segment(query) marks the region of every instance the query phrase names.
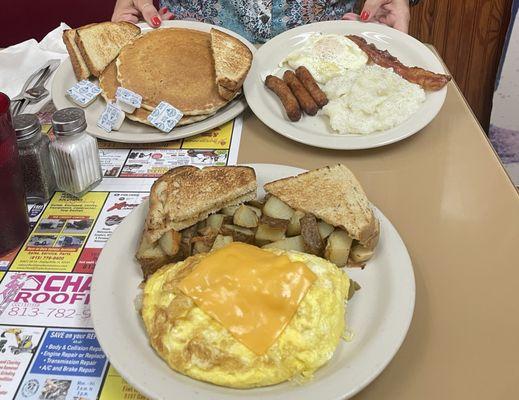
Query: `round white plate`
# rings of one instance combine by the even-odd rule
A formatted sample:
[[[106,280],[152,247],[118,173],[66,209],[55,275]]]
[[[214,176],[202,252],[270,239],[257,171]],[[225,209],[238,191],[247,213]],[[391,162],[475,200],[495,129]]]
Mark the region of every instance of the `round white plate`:
[[[347,324],[354,336],[351,342],[340,342],[332,361],[317,371],[313,380],[304,384],[286,383],[259,389],[240,390],[221,387],[195,380],[173,371],[159,357],[150,346],[140,317],[135,307],[135,300],[140,291],[138,287],[142,279],[140,268],[134,257],[141,235],[148,208],[147,200],[127,216],[113,234],[101,253],[94,272],[91,294],[91,308],[94,328],[101,346],[113,366],[128,382],[145,395],[153,399],[179,399],[186,400],[199,399],[226,400],[247,397],[268,400],[336,400],[351,397],[367,385],[386,367],[401,345],[407,332],[413,315],[415,296],[415,283],[412,265],[406,248],[396,230],[383,214],[377,210],[381,225],[381,236],[375,255],[364,270],[348,269],[349,276],[361,284],[362,288],[347,305]],[[256,171],[259,189],[267,182],[304,172],[300,169],[281,165],[251,164]],[[262,196],[264,192],[260,189],[258,195]]]
[[[427,92],[426,99],[417,112],[402,124],[389,130],[377,132],[366,135],[337,135],[330,126],[329,118],[320,112],[314,117],[304,115],[300,121],[292,122],[287,118],[284,110],[276,95],[264,86],[266,75],[272,74],[281,77],[285,68],[278,67],[289,53],[301,46],[313,33],[354,34],[364,37],[369,43],[373,43],[380,49],[387,50],[405,64],[411,66],[418,66],[439,73],[445,73],[443,66],[434,54],[422,43],[410,36],[381,24],[367,23],[352,21],[331,21],[304,25],[285,32],[270,40],[257,51],[250,71],[244,86],[244,92],[248,103],[255,115],[273,130],[293,140],[316,147],[347,150],[373,148],[396,142],[408,137],[425,127],[439,112],[445,99],[447,91],[446,87],[436,92]]]
[[[196,135],[217,127],[240,115],[246,109],[247,103],[242,95],[221,109],[214,115],[205,120],[188,125],[175,128],[169,133],[163,133],[153,127],[126,119],[119,130],[108,133],[95,125],[106,104],[101,95],[91,105],[85,108],[87,124],[87,132],[98,138],[111,141],[130,143],[151,143],[175,140]],[[64,93],[78,81],[73,72],[71,61],[68,59],[63,62],[57,70],[52,83],[52,99],[57,109],[69,107],[78,107]],[[178,20],[180,21],[163,21],[162,26],[166,28],[186,28],[208,32],[212,28],[216,28],[237,38],[247,45],[254,55],[256,49],[251,43],[241,36],[227,29],[200,22]],[[138,24],[143,33],[152,29],[146,24]]]

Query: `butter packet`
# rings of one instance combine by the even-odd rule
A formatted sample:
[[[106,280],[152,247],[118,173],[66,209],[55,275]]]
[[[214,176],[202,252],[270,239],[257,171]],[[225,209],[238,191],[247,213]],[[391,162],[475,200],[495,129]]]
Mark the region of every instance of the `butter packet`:
[[[118,87],[116,91],[116,105],[123,111],[129,113],[133,113],[136,109],[141,107],[142,101],[142,96],[128,89],[122,87]]]
[[[171,105],[167,102],[161,101],[157,106],[147,118],[148,121],[154,126],[160,130],[164,132],[169,133],[180,120],[184,114],[182,112]]]
[[[71,100],[75,103],[81,107],[86,107],[92,103],[97,97],[101,93],[101,89],[97,85],[92,82],[88,80],[82,80],[73,85],[66,93]]]
[[[121,126],[125,118],[125,114],[118,106],[111,103],[108,103],[106,107],[101,114],[97,122],[97,126],[109,133],[113,130],[118,130]]]

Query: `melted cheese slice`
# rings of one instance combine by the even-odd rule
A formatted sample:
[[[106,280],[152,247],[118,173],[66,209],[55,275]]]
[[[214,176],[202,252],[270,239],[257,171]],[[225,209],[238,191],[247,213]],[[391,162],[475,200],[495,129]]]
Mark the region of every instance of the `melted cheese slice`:
[[[276,340],[290,321],[309,288],[317,277],[303,262],[293,262],[285,255],[278,255],[247,244],[235,242],[211,253],[200,261],[190,274],[179,283],[179,289],[194,300],[198,307],[221,324],[239,341],[256,354],[264,354]]]

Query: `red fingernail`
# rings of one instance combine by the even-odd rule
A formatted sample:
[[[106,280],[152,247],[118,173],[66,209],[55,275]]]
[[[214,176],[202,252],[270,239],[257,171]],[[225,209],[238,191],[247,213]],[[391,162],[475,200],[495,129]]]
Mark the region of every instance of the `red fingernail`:
[[[360,18],[362,21],[366,21],[368,20],[370,15],[369,12],[365,11],[362,11],[361,16],[360,14]]]
[[[160,13],[163,14],[164,14],[168,11],[167,7],[164,7],[160,9]]]
[[[159,17],[158,16],[154,16],[151,20],[152,24],[155,26],[159,26],[161,23],[161,21]]]
[[[171,20],[175,19],[175,15],[172,14],[168,19]]]

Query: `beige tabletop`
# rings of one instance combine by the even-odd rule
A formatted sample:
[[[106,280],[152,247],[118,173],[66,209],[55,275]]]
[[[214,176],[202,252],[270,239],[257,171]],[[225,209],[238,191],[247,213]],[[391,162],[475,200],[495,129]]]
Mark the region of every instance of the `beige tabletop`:
[[[399,352],[383,373],[355,398],[362,399],[519,399],[519,196],[457,87],[450,82],[446,101],[441,112],[429,126],[408,139],[382,148],[362,151],[338,151],[315,148],[294,142],[272,131],[248,111],[245,117],[238,161],[242,163],[272,163],[289,165],[308,169],[341,162],[349,166],[358,177],[370,198],[394,224],[406,244],[413,262],[417,292],[415,312],[409,333]]]

